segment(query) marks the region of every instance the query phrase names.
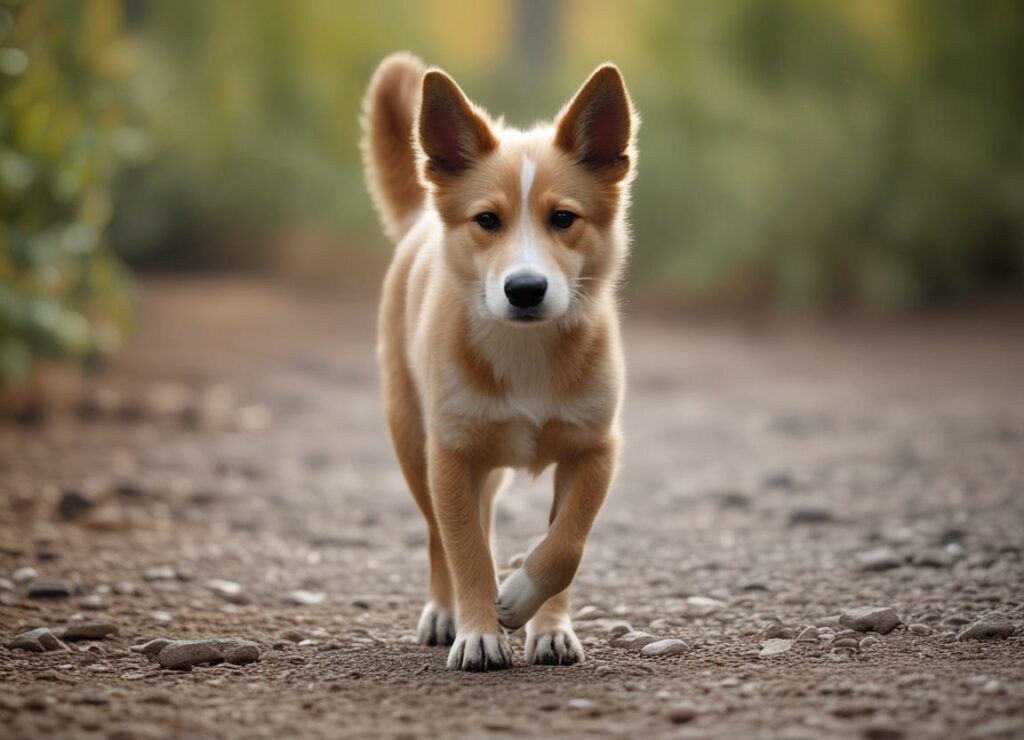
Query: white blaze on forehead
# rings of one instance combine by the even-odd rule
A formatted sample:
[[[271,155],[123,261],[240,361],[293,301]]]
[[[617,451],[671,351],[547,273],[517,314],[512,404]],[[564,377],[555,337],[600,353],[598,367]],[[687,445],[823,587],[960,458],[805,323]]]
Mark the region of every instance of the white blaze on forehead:
[[[536,171],[536,164],[529,156],[522,156],[520,176],[521,180],[520,227],[518,236],[520,242],[517,263],[511,270],[516,271],[525,268],[537,268],[539,262],[530,222],[529,199]]]
[[[529,157],[524,155],[522,159],[521,168],[521,206],[525,212],[528,206],[528,201],[536,170],[536,163]]]

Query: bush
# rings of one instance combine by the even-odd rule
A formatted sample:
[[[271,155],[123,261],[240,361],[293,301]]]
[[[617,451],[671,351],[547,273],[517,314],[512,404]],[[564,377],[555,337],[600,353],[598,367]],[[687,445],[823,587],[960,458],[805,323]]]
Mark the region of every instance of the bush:
[[[9,2],[0,7],[0,309],[0,387],[28,380],[38,362],[72,360],[94,364],[119,346],[132,325],[131,280],[103,239],[112,211],[111,182],[122,163],[141,151],[140,133],[128,127],[118,88],[119,56],[126,50],[117,44],[118,3],[100,2]]]

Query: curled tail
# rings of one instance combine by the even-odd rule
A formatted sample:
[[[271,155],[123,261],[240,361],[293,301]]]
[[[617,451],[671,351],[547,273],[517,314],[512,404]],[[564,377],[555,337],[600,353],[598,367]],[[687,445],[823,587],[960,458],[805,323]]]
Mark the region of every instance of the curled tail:
[[[412,215],[423,205],[426,193],[418,177],[416,157],[413,142],[413,133],[421,91],[422,79],[425,68],[420,60],[410,53],[395,53],[383,60],[373,76],[363,102],[362,117],[363,138],[361,144],[366,178],[376,208],[388,236],[397,242],[409,228]]]

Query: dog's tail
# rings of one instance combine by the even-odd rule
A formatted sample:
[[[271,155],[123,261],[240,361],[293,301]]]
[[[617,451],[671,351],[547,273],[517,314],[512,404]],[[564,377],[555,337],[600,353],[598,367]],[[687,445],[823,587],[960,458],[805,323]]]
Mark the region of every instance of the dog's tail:
[[[381,62],[372,79],[364,99],[361,120],[363,135],[361,146],[366,177],[371,194],[387,235],[397,242],[411,226],[412,217],[423,205],[427,193],[417,175],[417,156],[414,148],[413,135],[425,67],[421,61],[409,53],[402,52],[391,55]]]

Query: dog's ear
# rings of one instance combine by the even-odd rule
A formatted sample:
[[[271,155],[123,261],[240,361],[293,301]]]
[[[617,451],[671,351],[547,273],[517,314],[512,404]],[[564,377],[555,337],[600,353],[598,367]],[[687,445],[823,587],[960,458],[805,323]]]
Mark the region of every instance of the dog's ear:
[[[616,181],[624,178],[631,170],[633,151],[633,137],[638,120],[619,70],[613,64],[605,64],[596,69],[557,118],[555,142],[557,146],[574,156],[579,162],[603,176]]]
[[[418,127],[418,142],[426,157],[425,175],[434,182],[440,182],[459,174],[473,165],[480,157],[493,150],[497,145],[497,140],[484,115],[474,107],[455,82],[446,74],[438,70],[430,70],[424,76]]]

